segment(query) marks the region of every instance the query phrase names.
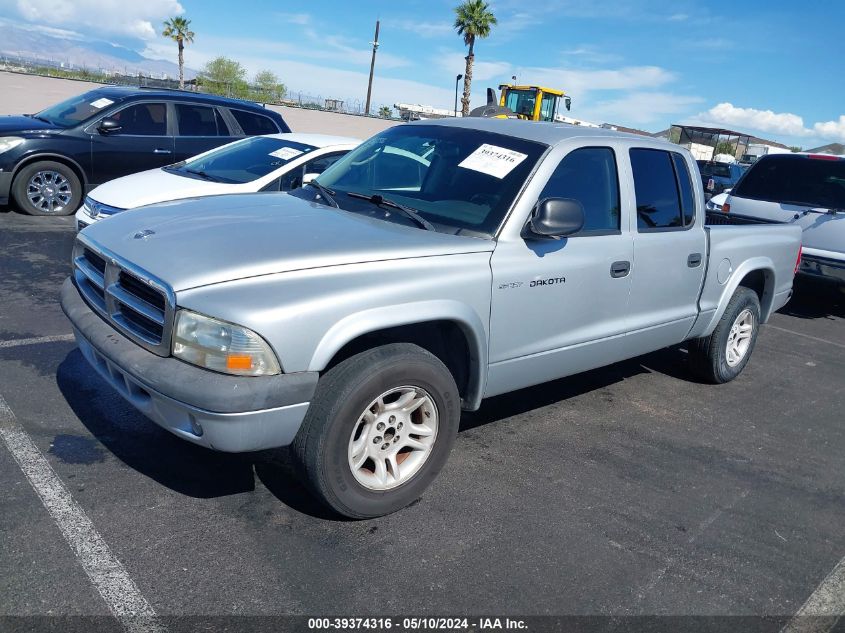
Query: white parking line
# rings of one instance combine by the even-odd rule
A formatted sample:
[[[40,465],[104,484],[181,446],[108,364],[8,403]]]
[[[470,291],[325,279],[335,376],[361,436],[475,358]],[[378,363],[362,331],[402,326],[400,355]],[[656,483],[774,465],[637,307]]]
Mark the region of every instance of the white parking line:
[[[74,499],[31,438],[20,425],[4,398],[0,394],[0,436],[53,519],[91,581],[102,597],[111,611],[128,633],[163,633],[166,629],[119,560],[113,555],[107,545],[83,510]]]
[[[766,324],[765,327],[788,333],[826,344],[845,349],[845,344],[839,343],[825,339],[806,334],[785,328],[780,327],[769,324]]]
[[[7,348],[11,348],[20,346],[37,344],[55,342],[65,342],[74,340],[74,334],[64,334],[62,335],[58,335],[30,338],[17,339],[13,340],[0,341],[0,349]]]
[[[845,614],[845,557],[834,568],[811,595],[786,626],[782,629],[782,633],[826,633],[834,629],[839,619]]]

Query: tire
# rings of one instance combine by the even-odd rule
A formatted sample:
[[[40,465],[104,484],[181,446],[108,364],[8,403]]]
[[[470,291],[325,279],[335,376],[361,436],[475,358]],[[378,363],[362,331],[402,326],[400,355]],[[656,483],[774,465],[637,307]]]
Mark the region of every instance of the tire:
[[[447,460],[457,434],[460,418],[460,398],[454,379],[447,368],[438,358],[416,345],[397,342],[357,354],[332,368],[321,378],[305,419],[293,443],[293,456],[307,485],[319,499],[338,514],[355,519],[378,517],[397,511],[416,500],[436,477]],[[410,413],[389,406],[403,404],[416,409]],[[405,442],[419,444],[425,448],[404,446]],[[376,401],[383,395],[383,408]],[[383,469],[376,466],[381,459]]]
[[[733,380],[740,374],[748,362],[753,351],[759,331],[760,317],[760,305],[758,295],[750,289],[743,287],[738,287],[712,334],[706,337],[691,340],[689,347],[689,359],[691,371],[699,378],[709,383],[720,384]],[[742,329],[746,324],[750,325],[747,338],[743,337]],[[732,339],[735,343],[729,351],[728,344]]]
[[[19,209],[30,215],[39,216],[63,216],[73,214],[82,202],[82,185],[79,178],[73,170],[65,164],[53,161],[39,161],[26,166],[18,172],[12,185],[13,197]]]

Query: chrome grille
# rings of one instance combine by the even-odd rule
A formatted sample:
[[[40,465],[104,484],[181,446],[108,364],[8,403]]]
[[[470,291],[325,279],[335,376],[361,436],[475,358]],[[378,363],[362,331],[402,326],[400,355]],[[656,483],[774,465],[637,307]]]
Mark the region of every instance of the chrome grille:
[[[91,307],[123,334],[148,350],[162,356],[170,354],[170,336],[175,310],[175,297],[172,291],[166,284],[87,238],[79,235],[74,248],[74,278],[78,288]]]

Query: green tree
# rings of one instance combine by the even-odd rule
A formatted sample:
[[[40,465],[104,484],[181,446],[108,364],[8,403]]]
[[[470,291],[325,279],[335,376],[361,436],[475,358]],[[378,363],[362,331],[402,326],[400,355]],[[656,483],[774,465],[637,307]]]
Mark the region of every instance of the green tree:
[[[220,56],[207,63],[203,70],[203,82],[211,93],[229,96],[246,96],[249,91],[249,87],[245,80],[247,71],[239,62]]]
[[[489,36],[493,25],[497,25],[497,20],[486,2],[482,0],[467,0],[454,9],[456,16],[454,27],[459,35],[463,37],[464,44],[468,47],[464,77],[464,86],[463,95],[461,100],[463,116],[467,116],[469,112],[472,71],[474,60],[474,46],[477,38],[485,38]]]
[[[391,118],[392,113],[391,108],[385,105],[380,107],[378,112],[378,116],[382,118]]]
[[[184,48],[186,44],[193,43],[195,35],[190,29],[190,21],[183,17],[174,17],[164,22],[162,35],[173,40],[177,43],[178,49],[179,87],[184,89]]]
[[[714,155],[719,154],[727,154],[732,156],[735,155],[736,149],[735,145],[728,141],[723,141],[718,143],[715,149]]]
[[[255,75],[254,82],[256,88],[262,100],[270,102],[274,102],[283,99],[286,93],[286,86],[280,82],[278,77],[271,70],[262,70]]]
[[[790,146],[789,149],[792,153],[796,153],[801,152],[803,151],[801,147],[799,146]]]

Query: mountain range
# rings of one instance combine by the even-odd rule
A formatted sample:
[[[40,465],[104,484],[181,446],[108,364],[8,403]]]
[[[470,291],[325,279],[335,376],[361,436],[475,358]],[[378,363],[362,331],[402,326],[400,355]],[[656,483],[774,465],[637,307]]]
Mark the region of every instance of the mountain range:
[[[169,61],[148,58],[129,48],[94,38],[88,38],[80,34],[42,27],[17,24],[5,19],[0,19],[0,57],[16,57],[71,69],[100,70],[134,75],[140,73],[148,76],[178,78],[178,64]],[[185,67],[185,79],[196,77],[197,72]],[[174,58],[176,55],[176,47],[174,43]]]

